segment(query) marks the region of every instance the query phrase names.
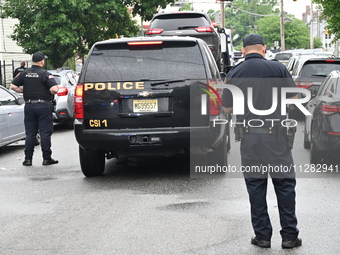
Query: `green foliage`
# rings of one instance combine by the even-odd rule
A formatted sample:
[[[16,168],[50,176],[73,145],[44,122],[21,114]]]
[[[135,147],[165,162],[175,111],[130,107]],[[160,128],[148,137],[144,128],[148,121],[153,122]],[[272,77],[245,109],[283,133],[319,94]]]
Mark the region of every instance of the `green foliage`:
[[[319,39],[321,38],[318,38],[314,37],[314,48],[322,48],[323,44],[321,40]]]
[[[273,14],[278,12],[277,10],[273,11],[274,7],[277,5],[278,0],[237,0],[232,3],[232,7],[226,7],[225,14],[225,28],[231,28],[233,36],[237,35],[237,38],[232,42],[236,48],[241,48],[243,38],[248,34],[258,32],[257,30],[258,22],[266,16],[253,15],[254,13],[262,15],[268,15]]]
[[[140,28],[133,19],[126,6],[133,6],[133,15],[140,14],[143,19],[150,19],[159,6],[165,7],[167,3],[172,3],[174,0],[163,0],[159,1],[151,0],[144,1],[132,0],[125,1],[113,0],[108,1],[102,0],[6,0],[3,6],[2,18],[6,18],[10,17],[19,20],[19,24],[15,25],[11,38],[29,54],[40,51],[49,56],[49,62],[54,68],[61,67],[69,57],[74,57],[75,53],[85,54],[88,50],[95,42],[112,38],[119,36],[130,36],[137,35],[140,30]]]
[[[123,0],[122,3],[125,6],[132,6],[133,8],[133,15],[140,15],[144,21],[149,20],[151,20],[153,16],[157,12],[159,8],[165,9],[167,5],[175,2],[175,0],[127,0]]]
[[[192,4],[190,3],[185,4],[183,7],[182,7],[178,10],[180,11],[191,11],[192,9]]]
[[[333,34],[335,37],[335,39],[340,39],[340,7],[339,0],[313,0],[314,3],[321,4],[322,6],[322,10],[323,14],[322,16],[326,18],[328,23],[327,28],[330,34]]]
[[[297,19],[293,17],[289,17],[293,19],[291,22],[284,23],[285,41],[285,49],[304,48],[309,48],[309,29],[306,23],[301,20]],[[265,17],[258,21],[258,32],[264,37],[267,47],[274,47],[274,41],[281,41],[280,32],[280,16],[272,16],[270,17]]]

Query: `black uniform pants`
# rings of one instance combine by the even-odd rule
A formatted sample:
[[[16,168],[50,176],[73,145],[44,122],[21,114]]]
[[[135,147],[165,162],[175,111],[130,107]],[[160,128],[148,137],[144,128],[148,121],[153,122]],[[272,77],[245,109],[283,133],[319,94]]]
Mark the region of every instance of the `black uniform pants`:
[[[26,103],[25,106],[25,116],[24,120],[26,133],[25,150],[25,159],[32,159],[36,140],[36,136],[39,131],[40,135],[42,152],[43,159],[50,159],[52,154],[51,147],[51,136],[53,132],[53,122],[51,104],[47,103]]]
[[[241,150],[242,166],[245,170],[244,175],[251,206],[251,216],[253,229],[258,239],[263,240],[270,240],[272,235],[272,227],[268,213],[266,197],[267,192],[268,172],[272,179],[277,199],[280,218],[281,229],[280,233],[283,240],[292,240],[297,238],[299,231],[297,228],[297,219],[295,213],[295,187],[296,183],[295,174],[293,170],[293,161],[291,151],[287,148],[285,139],[279,141],[276,135],[262,134],[246,134],[241,142]]]

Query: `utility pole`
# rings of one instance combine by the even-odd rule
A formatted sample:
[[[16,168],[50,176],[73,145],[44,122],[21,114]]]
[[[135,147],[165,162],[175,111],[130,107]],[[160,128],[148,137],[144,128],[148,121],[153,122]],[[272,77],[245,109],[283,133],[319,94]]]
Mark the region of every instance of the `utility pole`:
[[[311,18],[310,23],[310,49],[314,49],[314,44],[313,29],[313,4],[312,0],[311,0],[310,11],[310,20]]]
[[[281,50],[284,51],[285,49],[285,44],[284,27],[284,13],[283,4],[283,0],[281,0],[280,5],[280,27],[281,43]]]
[[[225,26],[225,8],[224,1],[221,1],[220,4],[220,14],[221,18],[220,16],[221,24],[221,28],[224,28]]]

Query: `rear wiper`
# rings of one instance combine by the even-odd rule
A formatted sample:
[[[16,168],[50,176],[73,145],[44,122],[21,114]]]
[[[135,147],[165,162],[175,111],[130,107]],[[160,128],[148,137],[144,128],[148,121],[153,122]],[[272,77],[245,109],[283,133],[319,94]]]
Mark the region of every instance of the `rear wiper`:
[[[323,74],[312,74],[311,76],[324,77],[328,76],[327,75]]]
[[[152,82],[151,85],[151,86],[155,86],[165,84],[163,85],[168,86],[170,83],[183,82],[189,79],[175,79],[173,80],[165,80],[156,82]]]
[[[181,26],[177,28],[179,29],[177,30],[181,30],[195,28],[199,27],[197,26]]]

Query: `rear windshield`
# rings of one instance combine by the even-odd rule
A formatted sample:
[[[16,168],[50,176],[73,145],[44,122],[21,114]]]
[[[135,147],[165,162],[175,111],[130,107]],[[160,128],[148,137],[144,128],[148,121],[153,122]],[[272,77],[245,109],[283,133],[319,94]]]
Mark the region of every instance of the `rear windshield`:
[[[289,60],[292,56],[292,54],[290,53],[279,53],[281,54],[277,54],[275,55],[275,59],[280,61],[281,60]]]
[[[206,76],[203,62],[202,55],[196,42],[170,42],[172,43],[164,42],[162,46],[147,46],[143,47],[129,46],[125,43],[113,44],[97,45],[88,60],[89,62],[84,78],[84,82],[101,82],[124,81],[157,80],[172,79],[176,78],[185,79],[199,79]]]
[[[158,17],[154,19],[150,25],[150,29],[157,28],[161,28],[165,30],[178,30],[185,29],[189,27],[191,27],[210,26],[209,22],[204,16],[200,15],[177,14],[175,15],[167,15]]]
[[[307,62],[302,68],[301,72],[301,76],[306,77],[318,76],[322,76],[326,77],[331,71],[340,69],[340,63],[338,62],[323,62],[309,63]]]
[[[60,85],[61,83],[61,77],[58,75],[53,75],[56,82],[56,83]]]

